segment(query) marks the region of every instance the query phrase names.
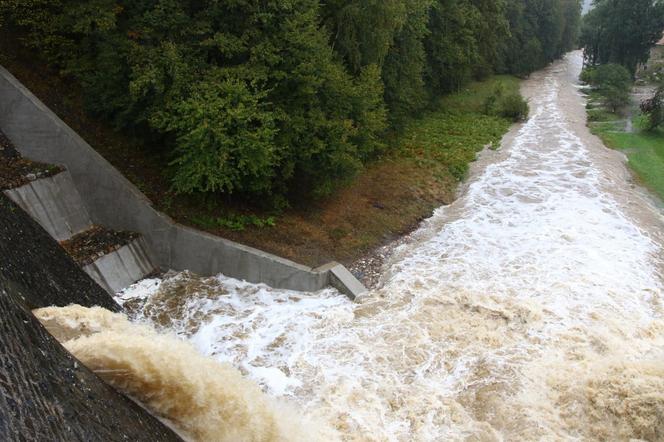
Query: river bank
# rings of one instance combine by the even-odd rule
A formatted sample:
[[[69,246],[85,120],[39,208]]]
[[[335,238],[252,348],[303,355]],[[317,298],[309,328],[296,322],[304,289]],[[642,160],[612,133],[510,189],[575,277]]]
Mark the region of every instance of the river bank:
[[[613,113],[605,109],[595,100],[589,99],[589,110],[590,120],[588,124],[593,134],[597,135],[605,145],[623,153],[634,176],[636,184],[641,185],[653,192],[659,200],[657,204],[664,205],[664,132],[660,127],[650,131],[644,129],[644,117],[641,113],[639,107],[643,100],[651,97],[654,93],[654,86],[646,84],[641,86],[635,86],[632,92],[632,102],[621,112]]]
[[[412,231],[439,206],[453,202],[462,172],[486,144],[497,144],[512,123],[504,119],[484,115],[482,109],[486,97],[493,93],[498,84],[504,84],[506,93],[518,90],[518,80],[512,77],[496,77],[484,82],[472,84],[459,93],[442,99],[432,111],[409,123],[400,136],[388,138],[389,153],[369,166],[355,179],[324,200],[297,204],[277,215],[224,197],[204,199],[173,195],[167,176],[169,159],[159,153],[158,147],[143,144],[130,134],[123,134],[85,113],[85,106],[76,87],[40,62],[38,58],[9,37],[0,42],[0,61],[42,100],[142,191],[157,208],[181,223],[314,267],[332,260],[351,265],[368,256],[376,256],[375,250]],[[359,276],[370,274],[356,266]]]
[[[414,225],[410,230],[378,247],[356,260],[350,265],[349,270],[360,277],[364,285],[370,289],[377,289],[381,286],[388,265],[393,259],[395,252],[401,247],[412,241],[412,236],[422,228],[422,224],[432,216],[439,207],[434,209],[426,218]],[[500,145],[495,147],[487,146],[477,154],[477,159],[469,164],[468,177],[457,185],[454,195],[454,200],[450,204],[463,196],[469,189],[471,185],[485,170],[490,165],[502,161],[507,157],[508,153],[503,147],[509,145],[517,135],[523,124],[517,123],[512,125],[500,141]]]
[[[664,310],[662,306],[664,227],[661,211],[630,184],[630,175],[621,153],[606,148],[586,127],[585,102],[578,89],[581,55],[576,52],[527,80],[522,89],[531,102],[532,116],[497,153],[501,158],[479,170],[460,199],[438,210],[389,258],[381,285],[354,304],[330,290],[312,296],[234,281],[222,276],[202,278],[183,272],[133,288],[117,297],[135,318],[152,323],[191,341],[202,353],[233,364],[274,396],[288,399],[336,428],[341,440],[550,440],[663,439],[664,375],[660,367],[664,348]]]

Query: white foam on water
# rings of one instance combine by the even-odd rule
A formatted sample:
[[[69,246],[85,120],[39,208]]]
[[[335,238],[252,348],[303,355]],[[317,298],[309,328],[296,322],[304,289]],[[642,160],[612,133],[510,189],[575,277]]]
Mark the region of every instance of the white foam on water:
[[[119,297],[138,319],[148,320],[190,339],[201,352],[234,365],[273,395],[288,397],[333,424],[347,440],[554,440],[618,438],[664,439],[664,327],[662,302],[661,245],[628,214],[610,191],[611,186],[626,185],[599,166],[561,108],[561,93],[575,90],[566,80],[567,69],[578,69],[577,53],[547,72],[530,102],[533,113],[509,147],[505,161],[488,166],[453,206],[439,209],[397,253],[381,288],[355,304],[332,290],[303,294],[249,284],[223,277],[201,278],[185,273],[136,286]]]

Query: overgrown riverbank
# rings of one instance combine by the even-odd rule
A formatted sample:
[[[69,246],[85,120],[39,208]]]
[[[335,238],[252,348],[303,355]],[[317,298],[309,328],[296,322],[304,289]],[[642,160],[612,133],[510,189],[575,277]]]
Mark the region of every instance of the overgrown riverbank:
[[[656,193],[664,201],[664,131],[659,129],[654,131],[643,131],[637,128],[632,132],[624,132],[624,122],[605,122],[591,126],[594,133],[600,137],[606,146],[623,151],[627,156],[629,165],[635,173],[641,183]]]
[[[168,166],[168,158],[130,134],[122,133],[84,113],[79,89],[42,64],[37,63],[33,55],[23,51],[16,52],[3,48],[0,62],[150,198],[158,208],[182,223],[313,266],[332,260],[349,264],[375,248],[411,230],[435,208],[454,199],[457,185],[478,151],[488,144],[497,145],[512,123],[508,119],[484,115],[486,100],[501,83],[504,89],[503,94],[518,93],[519,80],[508,76],[494,77],[484,82],[471,84],[460,92],[443,98],[433,110],[406,126],[402,136],[391,138],[389,154],[371,164],[355,179],[328,198],[308,205],[296,205],[279,214],[264,212],[232,200],[195,198],[175,195],[164,172]]]
[[[591,93],[589,97],[588,108],[588,124],[593,134],[597,135],[607,147],[621,151],[628,157],[628,164],[640,183],[658,195],[664,201],[664,131],[660,128],[649,130],[645,129],[644,118],[638,109],[639,99],[633,98],[631,105],[624,109],[614,112],[602,105],[601,98]]]

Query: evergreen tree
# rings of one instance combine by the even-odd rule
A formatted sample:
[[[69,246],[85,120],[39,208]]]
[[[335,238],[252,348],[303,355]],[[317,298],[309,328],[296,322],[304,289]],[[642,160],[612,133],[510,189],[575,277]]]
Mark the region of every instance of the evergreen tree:
[[[496,71],[528,75],[574,46],[580,7],[579,0],[331,0],[322,4],[317,0],[275,0],[219,2],[211,0],[6,0],[0,2],[0,23],[14,27],[31,47],[37,48],[47,60],[81,85],[88,110],[114,123],[119,128],[144,134],[172,155],[172,182],[178,192],[239,193],[278,200],[293,194],[326,195],[384,149],[382,141],[388,121],[396,128],[443,94]],[[628,0],[602,0],[586,24],[598,22],[601,36],[616,23],[608,19],[604,5],[620,4],[631,25],[650,29],[645,38],[632,35],[630,41],[610,49],[594,40],[586,52],[599,60],[634,53],[632,41],[652,42],[661,7],[653,2],[648,21],[630,9]]]
[[[385,89],[385,100],[390,112],[390,119],[394,125],[399,125],[408,118],[422,110],[428,102],[428,92],[425,86],[424,78],[427,60],[423,41],[428,33],[427,23],[432,0],[413,0],[409,6],[409,12],[404,25],[397,34],[384,62],[382,72]]]

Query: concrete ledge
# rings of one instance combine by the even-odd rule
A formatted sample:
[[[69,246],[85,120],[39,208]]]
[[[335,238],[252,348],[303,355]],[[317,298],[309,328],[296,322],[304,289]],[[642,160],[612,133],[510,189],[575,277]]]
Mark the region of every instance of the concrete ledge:
[[[91,221],[79,194],[70,175],[66,170],[56,175],[39,179],[17,188],[7,190],[3,192],[34,219],[54,238],[59,241],[67,239],[89,228]]]
[[[83,270],[103,288],[111,294],[116,293],[126,287],[154,272],[156,268],[152,262],[147,252],[147,246],[141,237],[115,251],[101,257],[94,262],[83,267]]]
[[[141,232],[156,264],[163,269],[189,270],[202,275],[212,275],[218,273],[255,283],[263,283],[278,288],[302,291],[315,291],[323,288],[333,281],[330,269],[338,265],[315,270],[276,256],[180,225],[153,208],[149,200],[132,184],[41,102],[4,68],[0,67],[0,129],[10,138],[22,155],[36,161],[62,165],[69,171],[76,187],[81,190],[81,196],[94,223],[114,229]],[[351,297],[361,285],[349,272],[344,278],[334,280],[337,288]]]
[[[316,269],[319,272],[328,274],[328,284],[345,294],[352,300],[354,300],[359,296],[367,291],[367,289],[346,267],[339,263],[332,262]]]

